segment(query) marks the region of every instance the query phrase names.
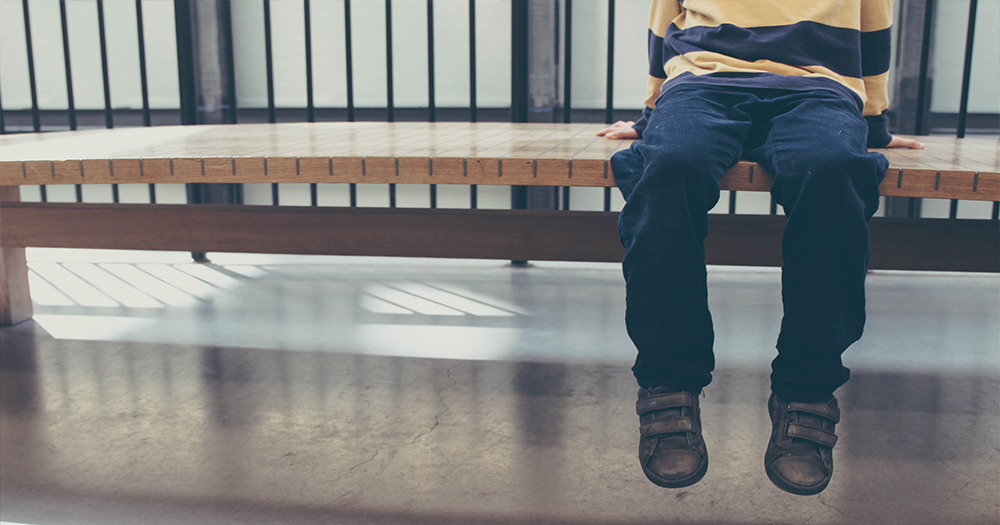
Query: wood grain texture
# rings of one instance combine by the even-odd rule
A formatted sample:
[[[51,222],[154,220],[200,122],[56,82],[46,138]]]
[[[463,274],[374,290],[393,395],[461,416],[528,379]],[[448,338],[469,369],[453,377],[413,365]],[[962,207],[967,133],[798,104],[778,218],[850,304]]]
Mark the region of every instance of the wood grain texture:
[[[614,153],[629,146],[631,141],[613,141],[594,136],[603,125],[581,124],[452,123],[295,123],[152,127],[0,136],[0,185],[120,183],[269,182],[439,184],[481,184],[609,187],[616,185],[608,162]],[[891,163],[881,189],[882,195],[994,201],[1000,200],[1000,142],[993,138],[965,137],[918,137],[928,145],[925,150],[879,150]],[[724,190],[769,191],[772,177],[758,165],[743,160],[724,174],[721,183]]]
[[[25,251],[24,247],[6,247],[0,246],[0,326],[10,326],[32,318],[33,310],[28,281],[28,270],[26,262]],[[18,187],[0,187],[0,217],[6,206],[20,201]],[[4,219],[0,219],[1,226]]]
[[[35,246],[50,247],[307,254],[620,262],[623,255],[617,232],[617,213],[513,210],[450,210],[194,205],[54,204],[18,203],[0,207],[0,246]],[[1000,272],[1000,222],[991,220],[921,219],[875,219],[871,223],[872,250],[871,269],[884,269]],[[780,216],[714,215],[710,215],[710,234],[705,244],[708,264],[765,266],[781,266],[781,240],[785,219]]]

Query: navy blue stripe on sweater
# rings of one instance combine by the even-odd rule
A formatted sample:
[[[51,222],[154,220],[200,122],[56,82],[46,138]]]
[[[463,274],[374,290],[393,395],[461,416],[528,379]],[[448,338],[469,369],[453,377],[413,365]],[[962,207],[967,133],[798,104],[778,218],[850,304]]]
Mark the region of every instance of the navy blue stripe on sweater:
[[[834,27],[809,21],[783,26],[744,28],[729,24],[712,27],[697,26],[682,30],[672,23],[668,29],[664,42],[663,57],[664,63],[676,56],[693,52],[706,51],[720,54],[746,61],[767,60],[793,66],[823,66],[842,76],[858,78],[862,76],[860,55],[861,51],[861,34],[858,30]]]
[[[649,75],[659,78],[667,78],[664,69],[665,62],[663,59],[663,38],[659,37],[650,29],[648,33]]]
[[[865,76],[870,76],[882,74],[889,70],[891,57],[891,28],[887,28],[883,30],[861,33],[862,73]]]

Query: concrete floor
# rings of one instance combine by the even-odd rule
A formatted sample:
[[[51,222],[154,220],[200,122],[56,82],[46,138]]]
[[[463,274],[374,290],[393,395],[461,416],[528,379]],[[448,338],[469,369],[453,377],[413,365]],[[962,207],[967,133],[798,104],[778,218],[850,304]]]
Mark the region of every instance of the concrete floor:
[[[212,254],[214,265],[192,266],[183,254],[34,250],[29,252],[37,319],[0,332],[0,521],[39,525],[160,523],[510,523],[607,524],[628,523],[1000,523],[1000,276],[876,272],[869,276],[869,321],[866,336],[844,356],[853,379],[838,392],[844,412],[834,480],[821,496],[794,497],[770,485],[761,465],[768,434],[768,368],[780,319],[779,273],[772,269],[712,268],[710,284],[717,335],[718,370],[703,402],[703,419],[712,466],[702,483],[682,490],[660,489],[644,479],[636,458],[638,436],[630,364],[635,354],[624,331],[622,278],[614,265],[542,263],[527,269],[509,268],[500,261],[445,261]]]

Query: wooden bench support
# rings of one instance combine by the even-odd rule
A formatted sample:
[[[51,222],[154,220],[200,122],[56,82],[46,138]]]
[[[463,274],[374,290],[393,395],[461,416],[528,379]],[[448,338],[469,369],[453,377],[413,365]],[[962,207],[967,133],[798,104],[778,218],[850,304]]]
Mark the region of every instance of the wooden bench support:
[[[1,246],[0,251],[0,326],[10,326],[31,318],[33,314],[32,304],[29,291],[27,267],[24,248],[15,246]],[[6,205],[20,201],[19,192],[19,187],[0,187],[0,215]],[[0,239],[4,234],[0,233]]]
[[[0,209],[0,243],[13,246],[341,255],[620,262],[624,253],[617,234],[617,213],[558,211],[276,207],[272,206],[73,204],[11,203]],[[1000,272],[1000,222],[992,220],[927,219],[899,219],[877,218],[871,222],[872,247],[871,269]],[[782,216],[710,215],[710,234],[705,246],[708,264],[760,266],[781,266],[780,246],[785,220]]]

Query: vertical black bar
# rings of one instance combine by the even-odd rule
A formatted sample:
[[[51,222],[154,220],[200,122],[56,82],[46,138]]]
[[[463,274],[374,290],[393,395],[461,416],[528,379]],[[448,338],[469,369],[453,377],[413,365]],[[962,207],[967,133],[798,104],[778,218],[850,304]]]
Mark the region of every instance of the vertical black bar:
[[[736,214],[736,207],[737,193],[734,189],[729,191],[729,195],[728,214]]]
[[[528,50],[529,32],[529,8],[527,0],[512,0],[512,38],[511,77],[512,81],[511,94],[511,122],[527,122],[529,106]]]
[[[111,98],[110,87],[105,24],[103,6],[103,0],[97,0],[97,10],[102,70],[102,75],[104,92],[105,116],[105,122],[106,128],[110,129],[114,127]],[[112,184],[112,195],[114,204],[119,202],[119,189],[117,184]]]
[[[386,34],[386,53],[387,75],[387,122],[394,122],[395,118],[394,111],[394,100],[393,93],[394,89],[393,68],[392,35],[391,0],[385,0]]]
[[[604,190],[604,200],[603,207],[604,211],[611,211],[611,201],[612,193],[610,187],[606,187]]]
[[[477,209],[478,205],[478,193],[477,189],[478,189],[477,185],[470,185],[470,209]]]
[[[225,75],[226,103],[228,112],[227,120],[231,125],[238,122],[235,77],[235,66],[234,62],[231,5],[229,0],[218,0],[219,28],[226,49],[221,51]]]
[[[97,9],[102,69],[104,93],[105,113],[105,120],[106,128],[114,128],[111,101],[107,55],[106,34],[103,12],[103,0],[97,0]]]
[[[28,5],[28,0],[22,0],[22,4],[27,57],[29,74],[30,92],[32,103],[31,113],[33,130],[38,133],[41,129],[40,116],[40,112],[38,104],[35,73],[33,55],[32,41],[30,27],[30,21]]]
[[[151,125],[150,111],[148,95],[147,73],[142,11],[142,0],[135,0],[137,23],[140,69],[141,91],[143,110],[143,125],[147,127]],[[68,60],[68,52],[67,54],[67,62]]]
[[[908,200],[907,218],[914,218],[917,212],[916,208],[918,200],[917,198],[910,197]]]
[[[511,31],[512,38],[511,45],[511,122],[527,122],[529,110],[529,51],[528,44],[530,36],[529,11],[528,0],[512,0]],[[527,186],[511,186],[511,209],[527,209],[529,203],[528,190]],[[520,260],[513,260],[511,265],[518,266],[526,265],[528,261]]]
[[[511,186],[512,194],[512,209],[527,209],[528,203],[528,194],[526,186]]]
[[[190,0],[174,0],[175,14],[175,29],[177,45],[178,69],[181,123],[185,125],[197,125],[197,104],[195,78],[195,70],[193,36],[191,30],[191,7]]]
[[[433,7],[433,0],[427,0],[427,29],[428,35],[427,39],[428,45],[428,78],[429,100],[428,119],[431,123],[436,121],[435,73],[434,31],[433,16],[434,12]]]
[[[317,183],[311,183],[310,188],[311,206],[318,206],[318,188]]]
[[[966,44],[961,92],[957,138],[964,138],[966,132],[971,71],[978,0],[971,0],[969,9],[969,13]]]
[[[613,122],[613,88],[614,46],[614,39],[615,33],[614,29],[615,17],[615,0],[608,0],[608,26],[607,69],[606,106],[605,121],[609,124]]]
[[[5,134],[6,132],[5,120],[4,116],[4,112],[2,104],[2,96],[0,96],[0,134]]]
[[[470,122],[477,122],[477,93],[476,78],[477,74],[476,47],[476,37],[475,0],[469,0],[469,42],[470,64]]]
[[[993,205],[991,216],[991,220],[996,220],[1000,219],[1000,202],[994,202]]]
[[[563,76],[564,82],[563,105],[563,123],[570,123],[572,119],[572,0],[565,0],[564,19],[564,51]],[[569,210],[570,202],[570,187],[562,187],[562,210]]]
[[[562,38],[561,33],[560,19],[561,15],[561,4],[559,0],[554,0],[554,17],[553,30],[554,50],[553,65],[558,77],[558,69],[560,64],[559,47],[560,39]],[[560,117],[559,114],[560,111],[554,107],[560,105],[557,99],[552,112],[552,122],[557,123]],[[556,203],[554,209],[558,209],[558,202],[559,198],[557,194],[555,198]],[[558,78],[556,80],[556,91],[558,91]],[[556,188],[555,192],[559,192]]]
[[[66,0],[60,0],[60,17],[64,59],[67,95],[67,110],[68,122],[70,130],[77,130],[77,118],[75,106],[75,99],[72,80],[72,74],[70,54],[70,48],[68,40],[68,19],[66,9]],[[76,202],[83,202],[82,189],[82,184],[75,184],[75,191]]]
[[[933,25],[933,12],[934,0],[926,0],[924,16],[924,23],[922,37],[917,103],[917,113],[915,117],[915,131],[917,135],[922,135],[926,134],[924,127],[924,119],[927,91],[931,33]],[[910,208],[912,209],[914,205],[911,199]]]
[[[151,204],[155,204],[156,202],[156,193],[155,184],[148,184],[149,188],[149,199]]]
[[[350,4],[350,0],[344,0],[345,16],[346,63],[347,97],[347,120],[352,123],[355,119],[354,110],[353,83],[353,72],[351,24]]]
[[[45,185],[41,185],[39,186],[40,192],[40,201],[43,202],[47,202],[47,186]],[[82,202],[82,198],[78,196],[78,201],[76,202]]]
[[[511,102],[511,122],[527,122],[529,111],[529,51],[528,44],[530,36],[529,11],[528,0],[512,0],[512,38],[511,77],[512,81]],[[511,209],[527,209],[529,203],[528,188],[524,186],[511,186]],[[522,265],[527,261],[515,261],[511,264]]]
[[[264,18],[265,40],[266,66],[266,75],[268,106],[268,123],[276,123],[276,114],[274,98],[273,67],[270,7],[270,0],[264,0]]]
[[[958,206],[958,199],[951,199],[950,205],[949,218],[957,218]]]
[[[357,186],[354,182],[349,185],[349,203],[350,207],[357,207]]]
[[[206,194],[207,184],[193,183],[191,184],[186,184],[187,200],[189,204],[201,204],[209,202],[209,198]],[[191,252],[191,255],[194,262],[203,263],[208,261],[206,252]]]
[[[181,124],[186,125],[195,125],[199,123],[199,88],[197,82],[196,34],[197,30],[196,15],[192,10],[193,3],[189,0],[175,0],[175,28],[177,39],[178,75],[180,90],[180,104]],[[226,121],[235,122],[235,115],[233,111],[235,85],[233,81],[231,16],[229,0],[220,0],[202,5],[204,9],[214,8],[217,19],[218,37],[218,56],[222,66],[226,68],[222,75],[225,79],[226,92],[223,101],[229,114],[222,117]],[[192,183],[185,185],[187,202],[191,204],[202,204],[212,202],[227,202],[218,198],[207,184]],[[208,262],[205,252],[191,252],[192,258],[195,262]],[[156,202],[156,187],[151,184],[148,186],[151,204]]]
[[[276,123],[276,112],[274,98],[273,71],[273,60],[271,30],[270,0],[264,0],[264,18],[265,40],[266,66],[266,74],[268,105],[268,123]],[[272,183],[272,205],[276,206],[279,205],[279,189],[277,183]]]
[[[571,101],[572,89],[572,81],[571,73],[572,57],[572,0],[565,0],[565,24],[564,47],[564,84],[563,107],[563,123],[570,123],[572,107]]]
[[[430,203],[430,208],[437,208],[437,185],[432,183],[429,187]]]
[[[73,89],[71,68],[70,51],[68,40],[68,26],[66,10],[66,0],[60,0],[60,8],[61,24],[65,70],[67,93],[67,102],[69,126],[70,130],[77,130],[77,118],[75,106],[75,99]]]
[[[387,122],[394,122],[395,118],[394,109],[394,99],[393,94],[394,90],[393,69],[392,28],[392,11],[391,0],[385,0],[386,34],[386,56],[387,78]],[[391,183],[388,188],[389,194],[389,208],[396,208],[396,185]]]
[[[306,71],[307,105],[307,118],[308,122],[315,122],[314,96],[313,89],[312,55],[311,40],[311,28],[310,5],[310,0],[304,0],[305,47]]]

